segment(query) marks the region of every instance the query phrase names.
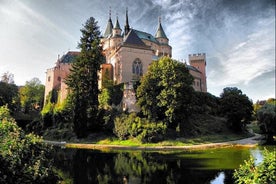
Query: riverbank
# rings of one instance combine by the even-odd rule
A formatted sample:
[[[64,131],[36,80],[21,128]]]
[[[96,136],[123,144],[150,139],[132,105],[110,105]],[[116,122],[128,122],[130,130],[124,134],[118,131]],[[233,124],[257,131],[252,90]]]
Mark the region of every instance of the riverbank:
[[[218,143],[211,143],[194,145],[180,146],[175,146],[171,145],[169,146],[163,145],[165,146],[145,145],[132,146],[124,145],[119,145],[101,144],[79,143],[71,143],[52,141],[44,141],[45,143],[66,148],[86,149],[99,150],[140,150],[153,151],[157,151],[162,150],[160,151],[179,150],[200,150],[217,148],[238,147],[256,147],[260,142],[263,136],[259,134],[255,134],[255,135],[251,137],[238,140],[231,141]]]

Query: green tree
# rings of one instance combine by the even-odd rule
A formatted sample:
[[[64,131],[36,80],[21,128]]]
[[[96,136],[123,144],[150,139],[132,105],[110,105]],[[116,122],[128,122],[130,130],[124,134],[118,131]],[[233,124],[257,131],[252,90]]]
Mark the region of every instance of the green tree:
[[[52,148],[48,146],[43,143],[41,138],[32,134],[25,134],[22,129],[18,127],[15,121],[11,116],[7,107],[3,106],[0,109],[0,164],[1,162],[0,171],[0,183],[8,183],[6,184],[20,183],[24,184],[27,183],[57,183],[58,178],[56,176],[53,171],[53,160],[50,158],[51,154]]]
[[[266,139],[268,143],[272,143],[275,141],[272,137],[276,135],[276,104],[270,103],[266,103],[265,105],[260,108],[257,112],[257,117],[260,128],[266,135]]]
[[[137,90],[138,104],[140,105],[142,112],[146,117],[155,122],[162,121],[166,123],[169,128],[175,129],[179,123],[181,123],[186,119],[190,112],[191,108],[191,97],[194,91],[192,87],[193,78],[184,64],[168,57],[164,57],[157,61],[153,62],[150,66],[145,76],[141,79],[141,83]]]
[[[19,107],[19,99],[18,88],[15,84],[14,85],[13,74],[6,72],[1,76],[0,87],[0,106],[6,105],[7,103],[9,110],[10,108],[12,112],[16,111]]]
[[[44,85],[42,85],[40,80],[38,78],[34,78],[29,81],[26,82],[25,86],[24,86],[19,89],[21,106],[24,110],[25,113],[28,113],[30,109],[31,110],[36,110],[43,106],[44,96]]]
[[[78,137],[86,137],[89,130],[96,130],[98,127],[98,111],[99,105],[98,96],[99,92],[98,85],[98,72],[102,63],[104,62],[104,57],[102,54],[102,48],[100,44],[100,32],[97,23],[93,17],[90,17],[86,22],[84,26],[81,30],[82,35],[78,46],[81,50],[80,55],[72,65],[71,72],[66,81],[71,93],[73,109],[73,116],[74,130]]]
[[[250,122],[253,111],[253,105],[252,103],[246,95],[242,93],[242,91],[235,87],[228,87],[223,89],[223,93],[220,95],[221,99],[220,100],[221,106],[221,110],[222,114],[226,116],[231,128],[232,128],[236,131],[242,131],[246,124]]]
[[[254,160],[251,156],[249,160],[248,160],[236,170],[235,169],[234,175],[235,183],[242,184],[275,184],[276,182],[276,160],[275,153],[275,149],[271,151],[265,150],[264,149],[263,155],[264,153],[264,158],[262,162],[261,163],[257,165],[254,162]]]
[[[14,84],[14,75],[13,74],[9,72],[5,72],[1,77],[1,81],[9,84]]]

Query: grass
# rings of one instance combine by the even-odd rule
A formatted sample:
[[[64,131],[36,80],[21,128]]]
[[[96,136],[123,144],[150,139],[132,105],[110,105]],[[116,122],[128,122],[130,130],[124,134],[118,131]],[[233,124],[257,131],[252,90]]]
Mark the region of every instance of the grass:
[[[249,137],[249,135],[247,134],[240,134],[228,133],[226,134],[221,134],[200,136],[194,137],[173,139],[166,140],[156,143],[143,143],[138,140],[134,138],[126,140],[120,140],[117,138],[106,138],[102,140],[96,142],[96,144],[105,145],[112,145],[133,146],[144,146],[148,147],[155,146],[186,146],[204,144],[212,143],[225,142],[230,141],[237,140]]]

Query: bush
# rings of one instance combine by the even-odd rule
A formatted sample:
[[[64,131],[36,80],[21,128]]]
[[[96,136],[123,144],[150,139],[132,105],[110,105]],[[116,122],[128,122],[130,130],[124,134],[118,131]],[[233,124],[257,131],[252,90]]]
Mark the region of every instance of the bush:
[[[235,170],[234,174],[234,178],[237,184],[243,184],[251,183],[258,184],[275,184],[276,182],[276,161],[275,152],[275,148],[274,150],[270,152],[266,150],[265,149],[263,153],[264,155],[264,160],[258,165],[254,164],[254,160],[252,157],[242,165],[241,165],[239,169]]]
[[[11,118],[9,114],[6,114],[8,110],[6,107],[0,107],[0,160],[1,164],[0,171],[0,183],[56,183],[58,178],[55,175],[53,171],[52,161],[50,158],[50,154],[51,148],[43,143],[41,138],[32,134],[25,134],[16,124],[13,118]]]
[[[114,132],[121,140],[128,139],[128,138],[135,137],[139,140],[143,142],[157,142],[163,140],[165,134],[167,129],[166,125],[165,125],[161,122],[155,123],[157,122],[151,122],[147,119],[138,117],[135,113],[132,113],[128,115],[124,114],[121,116],[116,118],[115,121],[115,125]]]

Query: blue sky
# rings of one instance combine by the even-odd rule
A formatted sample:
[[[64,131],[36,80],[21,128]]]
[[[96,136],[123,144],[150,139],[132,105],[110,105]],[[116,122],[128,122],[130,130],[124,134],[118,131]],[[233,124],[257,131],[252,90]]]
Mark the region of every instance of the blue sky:
[[[158,25],[158,17],[161,16],[162,24],[173,51],[173,58],[182,61],[187,60],[188,54],[199,53],[206,53],[207,59],[207,81],[208,91],[218,97],[225,87],[238,87],[253,101],[275,97],[275,0],[151,0],[142,0],[136,1],[128,0],[8,0],[0,0],[0,75],[7,71],[14,74],[14,80],[17,85],[21,85],[37,76],[44,84],[46,69],[53,67],[59,55],[63,55],[69,50],[77,50],[77,45],[80,39],[80,30],[87,19],[92,16],[97,20],[102,34],[105,30],[111,6],[111,16],[114,24],[117,14],[122,29],[125,21],[125,10],[127,6],[129,13],[129,22],[131,27],[154,35]]]

